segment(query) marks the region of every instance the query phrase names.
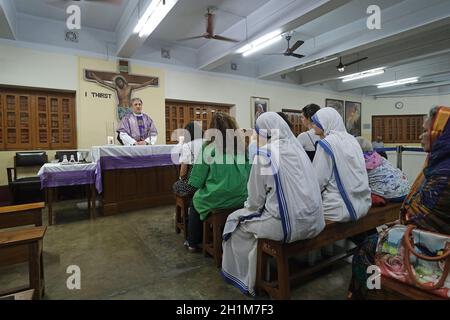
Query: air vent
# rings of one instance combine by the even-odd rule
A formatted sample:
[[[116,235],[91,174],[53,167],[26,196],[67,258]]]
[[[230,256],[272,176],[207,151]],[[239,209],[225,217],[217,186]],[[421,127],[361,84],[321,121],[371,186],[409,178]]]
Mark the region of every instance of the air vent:
[[[168,59],[172,58],[170,56],[170,51],[171,50],[162,48],[161,51],[161,58]]]
[[[78,31],[74,30],[66,30],[65,35],[65,41],[77,43],[79,42],[79,35]]]

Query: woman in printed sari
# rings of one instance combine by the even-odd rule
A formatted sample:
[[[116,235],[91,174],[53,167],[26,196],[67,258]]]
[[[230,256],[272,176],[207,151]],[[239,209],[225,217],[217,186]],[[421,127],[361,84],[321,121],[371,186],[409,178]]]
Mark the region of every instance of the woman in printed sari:
[[[429,116],[424,123],[424,132],[421,137],[421,142],[425,152],[429,153],[423,170],[417,178],[404,202],[400,212],[400,223],[406,225],[411,223],[424,230],[450,235],[450,120],[450,107],[434,107],[430,112]],[[362,243],[353,258],[352,277],[349,289],[349,298],[356,299],[365,299],[368,291],[366,283],[368,275],[367,268],[375,263],[375,256],[378,239],[378,234],[375,234]]]
[[[367,171],[369,180],[369,184],[372,194],[383,198],[391,202],[403,202],[403,201],[410,190],[410,186],[407,177],[400,169],[396,168],[387,160],[374,150],[371,143],[363,137],[358,137],[356,138],[362,149],[364,156]]]
[[[257,244],[257,238],[265,238],[288,243],[317,236],[325,226],[319,187],[310,161],[304,150],[284,120],[274,112],[265,112],[256,120],[256,130],[260,138],[260,146],[257,151],[252,167],[247,187],[248,197],[244,208],[235,212],[228,217],[224,230],[222,274],[225,280],[240,289],[243,293],[253,295],[256,276]],[[266,145],[261,147],[262,141],[267,141]]]
[[[313,164],[318,180],[322,195],[322,199],[325,219],[340,222],[355,221],[366,215],[371,205],[371,194],[363,154],[361,148],[355,138],[347,133],[341,116],[335,109],[328,107],[319,110],[312,117],[313,127],[317,134],[322,138],[318,143],[317,150],[314,159]]]

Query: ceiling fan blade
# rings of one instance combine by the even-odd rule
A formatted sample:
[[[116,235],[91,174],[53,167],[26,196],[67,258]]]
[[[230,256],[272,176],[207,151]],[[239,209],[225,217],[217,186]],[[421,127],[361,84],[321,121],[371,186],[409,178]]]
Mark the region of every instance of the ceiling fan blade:
[[[292,54],[289,55],[294,57],[298,58],[301,58],[306,57],[304,55],[292,53]]]
[[[285,53],[265,53],[267,54],[263,54],[266,55],[285,55]]]
[[[184,38],[176,40],[177,41],[185,41],[197,39],[201,39],[206,38],[205,35],[200,35],[202,36],[197,36]]]
[[[368,57],[363,57],[365,58],[361,58],[351,62],[344,64],[344,66],[349,66],[355,64],[364,60],[368,59]]]
[[[214,39],[224,41],[233,42],[237,43],[241,41],[225,37],[219,35],[215,35],[211,37],[213,38],[211,39]]]
[[[291,52],[293,52],[298,49],[302,44],[303,46],[304,41],[300,40],[298,40],[290,49]]]

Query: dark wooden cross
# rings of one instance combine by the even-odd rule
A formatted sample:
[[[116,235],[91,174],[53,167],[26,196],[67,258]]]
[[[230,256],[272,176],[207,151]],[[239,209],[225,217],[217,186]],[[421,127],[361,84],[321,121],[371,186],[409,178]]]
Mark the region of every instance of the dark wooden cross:
[[[86,81],[95,82],[107,88],[116,92],[119,103],[119,106],[126,107],[130,107],[131,95],[134,90],[140,89],[146,87],[159,87],[159,78],[157,77],[138,75],[133,75],[129,73],[129,65],[128,61],[120,60],[119,63],[119,73],[90,70],[84,69],[84,77]]]

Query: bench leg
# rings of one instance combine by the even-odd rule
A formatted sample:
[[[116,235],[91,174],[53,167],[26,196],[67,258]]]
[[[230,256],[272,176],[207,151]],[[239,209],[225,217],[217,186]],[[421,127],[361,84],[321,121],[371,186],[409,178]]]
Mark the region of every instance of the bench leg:
[[[180,229],[179,229],[178,225],[181,219],[181,209],[176,203],[175,210],[175,231],[177,234],[180,233]]]
[[[257,295],[262,295],[263,291],[262,288],[262,284],[266,279],[267,281],[268,258],[267,254],[262,250],[262,245],[260,241],[258,241],[257,250],[257,268],[256,273],[255,290]]]
[[[187,240],[187,236],[188,230],[187,232],[188,224],[188,205],[186,204],[181,213],[182,214],[182,218],[183,228],[184,236],[185,240]]]
[[[209,244],[208,245],[209,229],[209,225],[207,221],[205,220],[203,223],[203,237],[202,246],[202,250],[204,257],[207,257],[207,247]]]
[[[34,242],[29,245],[29,278],[30,288],[35,289],[34,298],[37,299],[41,299],[42,295],[41,270],[42,267],[41,264],[40,247],[39,242]]]
[[[288,260],[285,254],[283,249],[281,249],[281,251],[276,260],[277,261],[278,283],[278,297],[274,297],[277,299],[287,300],[291,299],[290,288],[289,269]]]
[[[214,260],[217,267],[221,267],[222,255],[222,234],[220,229],[216,222],[213,225],[213,238],[214,256]]]

